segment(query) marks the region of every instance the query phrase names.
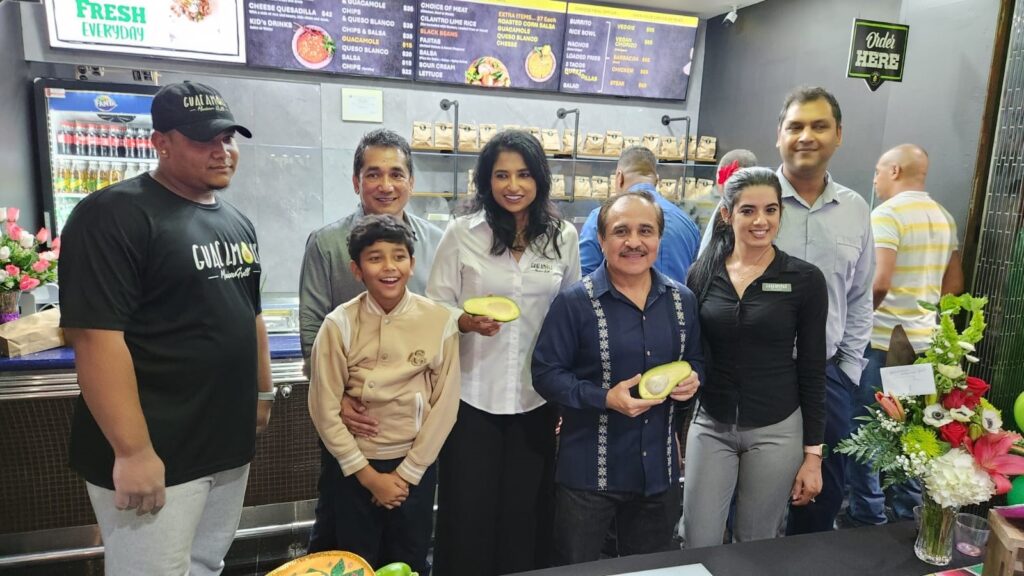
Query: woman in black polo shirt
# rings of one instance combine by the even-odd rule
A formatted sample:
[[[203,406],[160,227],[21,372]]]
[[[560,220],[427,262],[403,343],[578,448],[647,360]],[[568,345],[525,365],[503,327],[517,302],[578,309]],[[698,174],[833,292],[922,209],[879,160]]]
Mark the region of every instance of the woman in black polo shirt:
[[[825,416],[825,329],[828,305],[825,277],[816,267],[783,252],[772,245],[781,223],[782,201],[780,183],[775,173],[765,168],[747,168],[734,173],[725,184],[720,212],[715,215],[710,243],[690,270],[687,284],[698,297],[708,372],[687,438],[684,498],[684,536],[688,548],[721,544],[729,508],[735,490],[736,508],[733,533],[738,542],[775,537],[789,505],[807,505],[821,490],[821,453]]]

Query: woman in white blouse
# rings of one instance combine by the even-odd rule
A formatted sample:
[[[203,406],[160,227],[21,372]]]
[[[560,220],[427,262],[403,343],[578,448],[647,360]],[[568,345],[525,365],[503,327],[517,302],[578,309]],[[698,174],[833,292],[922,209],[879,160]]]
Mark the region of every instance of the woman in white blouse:
[[[427,296],[459,310],[468,298],[491,295],[506,296],[519,304],[521,317],[504,325],[488,317],[462,313],[460,319],[461,401],[457,422],[441,453],[439,473],[439,502],[434,573],[445,576],[491,576],[535,569],[546,561],[546,547],[550,541],[556,413],[532,387],[531,356],[544,317],[557,292],[580,279],[578,233],[571,223],[561,220],[550,198],[551,173],[540,143],[526,131],[507,131],[497,134],[482,150],[475,169],[476,194],[468,214],[453,220],[438,246],[427,287]]]

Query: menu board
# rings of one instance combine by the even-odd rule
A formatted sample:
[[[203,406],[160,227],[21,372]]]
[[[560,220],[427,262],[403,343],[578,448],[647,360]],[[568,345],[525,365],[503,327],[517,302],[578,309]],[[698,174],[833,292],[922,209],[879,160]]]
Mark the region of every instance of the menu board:
[[[50,47],[122,53],[150,56],[245,63],[245,39],[239,24],[242,17],[241,0],[46,0],[45,5]]]
[[[560,88],[561,92],[685,100],[698,22],[696,17],[583,4],[569,3]]]
[[[558,87],[558,64],[561,58],[567,3],[549,0],[420,0],[416,73],[417,80],[481,86],[491,88],[515,88],[556,91]]]
[[[252,0],[246,3],[245,15],[248,64],[255,66],[408,79],[412,79],[415,44],[416,0]]]

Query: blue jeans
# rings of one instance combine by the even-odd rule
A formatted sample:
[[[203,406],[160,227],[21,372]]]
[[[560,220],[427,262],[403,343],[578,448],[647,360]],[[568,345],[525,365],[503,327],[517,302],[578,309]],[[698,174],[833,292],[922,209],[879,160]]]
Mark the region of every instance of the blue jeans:
[[[885,511],[886,496],[881,489],[879,474],[871,470],[871,465],[860,463],[851,458],[847,467],[847,477],[849,488],[849,504],[847,515],[857,524],[879,525],[887,522]],[[866,407],[875,402],[874,393],[882,388],[880,370],[885,364],[887,352],[869,347],[864,354],[868,363],[862,375],[861,384],[855,392],[852,410],[852,418],[868,414]],[[913,519],[913,508],[921,502],[921,489],[916,480],[889,488],[889,495],[894,515],[899,519]],[[855,431],[862,425],[861,421],[851,420],[851,429]]]
[[[826,364],[826,422],[824,440],[828,447],[828,454],[822,463],[822,491],[812,502],[804,506],[791,506],[787,524],[787,535],[794,535],[828,531],[833,529],[836,516],[840,510],[845,492],[845,468],[848,458],[835,450],[836,446],[850,435],[850,411],[853,395],[857,386],[838,366],[833,359]]]

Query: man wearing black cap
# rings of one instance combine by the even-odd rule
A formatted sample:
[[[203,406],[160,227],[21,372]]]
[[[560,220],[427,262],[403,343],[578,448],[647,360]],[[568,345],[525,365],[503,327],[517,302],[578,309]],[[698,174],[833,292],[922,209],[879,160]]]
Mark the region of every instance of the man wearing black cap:
[[[235,134],[251,137],[250,131],[236,123],[227,105],[214,88],[189,82],[166,86],[153,98],[153,143],[160,156],[157,169],[91,194],[76,206],[63,232],[60,293],[63,328],[74,349],[81,392],[71,432],[70,462],[84,478],[104,541],[107,574],[219,574],[238,524],[256,433],[267,425],[273,397],[267,334],[261,315],[259,284],[261,270],[255,231],[249,220],[215,193],[228,186],[239,162]]]

